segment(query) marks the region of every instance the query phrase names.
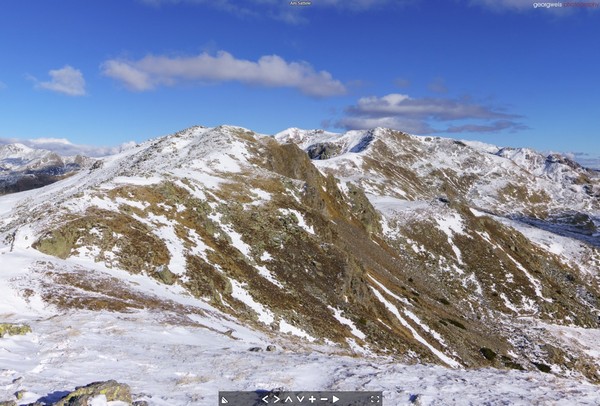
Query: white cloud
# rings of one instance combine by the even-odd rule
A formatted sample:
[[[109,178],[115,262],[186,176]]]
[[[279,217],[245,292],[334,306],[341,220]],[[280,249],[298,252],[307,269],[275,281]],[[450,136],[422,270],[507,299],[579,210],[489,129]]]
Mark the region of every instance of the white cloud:
[[[113,147],[87,145],[79,144],[75,144],[65,138],[38,138],[32,139],[4,138],[0,138],[0,145],[19,143],[27,146],[31,148],[49,150],[57,153],[62,156],[67,156],[82,155],[92,157],[99,157],[114,154],[137,145],[132,141]]]
[[[66,65],[63,68],[55,70],[50,70],[49,74],[52,80],[44,82],[40,82],[35,79],[37,88],[49,90],[72,96],[82,96],[86,94],[85,87],[85,81],[81,71],[70,66]]]
[[[7,87],[5,83],[1,81],[0,82],[0,90],[5,89]]]
[[[514,132],[518,130],[524,130],[530,128],[520,123],[509,120],[496,120],[486,124],[468,124],[456,126],[451,126],[445,129],[443,132],[450,133],[459,133],[472,132],[485,133],[496,132],[504,130],[509,130],[510,132]]]
[[[466,98],[461,99],[439,98],[413,98],[404,94],[393,93],[381,97],[373,96],[360,98],[356,104],[345,109],[346,116],[334,123],[338,127],[348,129],[364,129],[382,126],[417,134],[446,133],[485,132],[495,132],[505,130],[513,131],[527,129],[524,125],[513,120],[521,116],[507,113],[500,109],[475,103]],[[459,121],[460,125],[448,125],[452,121]],[[437,124],[435,129],[432,122]]]
[[[34,145],[59,145],[70,146],[75,145],[68,140],[69,139],[63,138],[45,138],[40,138],[32,139],[28,140],[28,142]]]
[[[124,62],[116,60],[110,60],[102,63],[102,71],[104,75],[120,80],[125,86],[131,90],[140,91],[151,90],[155,85],[151,83],[152,81],[149,74],[146,73],[133,66],[128,62]]]
[[[357,105],[349,107],[347,110],[351,115],[372,117],[405,116],[412,118],[429,118],[439,120],[452,120],[478,118],[481,119],[514,118],[519,116],[510,114],[471,102],[467,100],[444,98],[412,98],[407,95],[399,94],[389,94],[382,97],[371,96],[359,99]]]
[[[326,71],[315,71],[313,67],[305,62],[288,62],[276,55],[261,56],[256,62],[236,58],[232,55],[224,51],[219,51],[215,56],[205,53],[196,56],[184,57],[171,57],[150,55],[136,61],[112,59],[104,62],[101,67],[103,74],[120,81],[129,89],[135,91],[146,91],[162,85],[170,86],[180,82],[224,82],[235,81],[247,84],[269,87],[284,87],[295,88],[307,95],[318,97],[324,97],[344,94],[346,90],[345,86]]]

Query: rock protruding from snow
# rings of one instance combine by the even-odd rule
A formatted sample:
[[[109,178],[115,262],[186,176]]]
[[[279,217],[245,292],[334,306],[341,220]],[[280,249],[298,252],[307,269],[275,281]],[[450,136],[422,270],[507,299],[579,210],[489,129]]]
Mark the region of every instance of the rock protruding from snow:
[[[51,406],[79,406],[100,405],[101,399],[105,405],[109,402],[122,402],[121,404],[131,405],[132,401],[131,389],[128,385],[120,383],[114,380],[100,382],[96,382],[83,386],[77,387],[75,390],[56,402],[51,404]]]
[[[10,336],[13,335],[23,335],[32,332],[30,326],[23,324],[4,323],[0,323],[0,339],[6,335]]]

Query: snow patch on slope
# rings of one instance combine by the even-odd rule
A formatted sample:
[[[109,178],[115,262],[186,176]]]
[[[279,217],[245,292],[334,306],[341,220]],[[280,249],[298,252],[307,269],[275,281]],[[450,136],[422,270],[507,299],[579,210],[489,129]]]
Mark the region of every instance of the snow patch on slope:
[[[316,338],[310,335],[303,330],[293,325],[282,319],[279,322],[279,331],[299,337],[307,340],[310,342],[316,341]]]
[[[266,308],[261,304],[255,301],[249,292],[245,289],[245,285],[235,280],[230,278],[229,280],[231,284],[232,288],[232,296],[243,303],[255,312],[258,316],[258,320],[265,325],[269,325],[275,321],[274,314],[270,310]]]
[[[353,321],[347,318],[342,315],[342,310],[338,309],[328,306],[329,309],[333,312],[334,316],[340,323],[345,325],[350,328],[352,334],[362,340],[366,338],[365,334],[357,328]]]
[[[462,219],[459,214],[454,213],[454,214],[444,217],[436,217],[435,220],[438,225],[439,229],[446,234],[448,243],[450,244],[451,248],[455,254],[459,264],[464,264],[462,257],[462,253],[456,245],[453,240],[454,234],[464,234],[464,224]]]
[[[437,357],[443,362],[449,366],[453,368],[460,368],[461,366],[457,361],[449,357],[431,345],[402,317],[396,306],[387,300],[378,290],[371,286],[371,289],[377,298],[400,322],[403,326],[409,330],[415,339],[422,344],[427,348]]]
[[[286,208],[280,208],[279,210],[282,214],[287,215],[292,214],[297,220],[299,228],[300,227],[310,234],[315,234],[314,228],[312,226],[308,225],[303,215],[298,210]]]

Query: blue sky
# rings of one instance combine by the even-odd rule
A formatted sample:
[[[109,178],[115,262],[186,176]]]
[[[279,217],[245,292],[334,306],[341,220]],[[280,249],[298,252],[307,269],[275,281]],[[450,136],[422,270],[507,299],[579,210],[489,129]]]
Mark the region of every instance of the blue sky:
[[[295,6],[285,0],[22,0],[4,3],[0,15],[0,142],[19,140],[47,147],[81,147],[90,154],[106,152],[103,148],[168,134],[193,125],[236,124],[269,135],[289,127],[324,128],[334,131],[384,126],[415,133],[485,141],[499,145],[526,146],[545,151],[571,152],[581,161],[600,154],[600,7],[539,7],[537,2],[517,0],[457,0],[435,1],[413,0],[313,0],[309,6]]]

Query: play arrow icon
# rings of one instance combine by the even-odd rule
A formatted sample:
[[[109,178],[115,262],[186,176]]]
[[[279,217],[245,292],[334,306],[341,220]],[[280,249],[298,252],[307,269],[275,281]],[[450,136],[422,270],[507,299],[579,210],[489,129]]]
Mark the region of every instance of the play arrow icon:
[[[334,395],[332,397],[332,403],[337,403],[335,402],[339,401],[339,398]]]

